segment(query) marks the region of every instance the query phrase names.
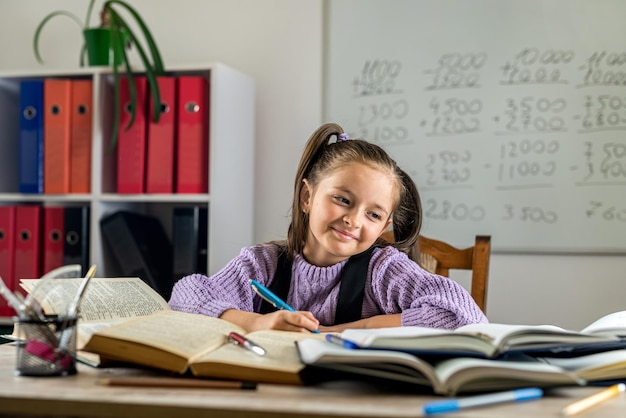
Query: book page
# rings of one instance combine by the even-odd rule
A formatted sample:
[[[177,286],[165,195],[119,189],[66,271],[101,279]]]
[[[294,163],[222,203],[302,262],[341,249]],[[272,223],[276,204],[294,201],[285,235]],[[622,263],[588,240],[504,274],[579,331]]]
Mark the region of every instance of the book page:
[[[442,390],[441,384],[431,365],[416,356],[397,351],[349,349],[323,341],[309,338],[298,342],[297,347],[300,357],[306,365],[318,366],[368,376],[384,378],[431,387],[436,391]]]
[[[80,321],[105,321],[149,315],[156,312],[170,309],[165,300],[158,293],[139,278],[94,278],[90,281],[80,306]],[[20,286],[28,293],[35,291],[41,296],[39,302],[46,314],[64,314],[71,300],[75,297],[83,278],[60,278],[45,282],[45,289],[37,288],[40,279],[25,279],[20,281]]]
[[[266,330],[248,334],[246,337],[266,350],[265,355],[260,356],[240,346],[229,343],[224,345],[215,351],[202,355],[194,359],[190,366],[191,371],[195,376],[209,377],[284,384],[302,384],[303,382],[300,372],[304,369],[304,365],[297,354],[296,341],[312,337],[305,333],[301,333],[273,330]]]
[[[488,357],[494,357],[509,351],[522,350],[535,350],[553,348],[559,350],[559,346],[588,343],[613,342],[617,341],[617,337],[586,334],[576,331],[571,331],[552,325],[525,325],[489,323],[487,324],[472,324],[460,327],[453,331],[432,329],[419,327],[397,327],[381,329],[348,329],[341,332],[341,337],[357,344],[362,348],[369,348],[392,349],[405,351],[418,355],[428,352],[437,352],[448,355],[453,354],[464,354],[471,357],[476,354]]]
[[[119,319],[106,322],[83,322],[79,320],[77,324],[77,350],[82,350],[89,340],[91,339],[92,335],[109,327],[120,324],[126,320],[124,319]]]
[[[603,316],[586,327],[581,331],[582,333],[597,334],[608,334],[622,336],[626,336],[626,311],[619,311]]]
[[[239,327],[222,319],[196,314],[192,314],[170,310],[165,310],[155,314],[126,321],[118,325],[106,328],[96,333],[100,339],[104,339],[135,343],[156,348],[190,359],[206,351],[211,351],[227,343],[227,336],[229,332],[234,331],[244,334],[246,332]],[[131,353],[103,352],[95,347],[100,354],[107,354],[118,357]],[[94,348],[90,342],[87,348]],[[115,346],[110,341],[107,346]]]
[[[410,339],[410,338],[430,336],[441,336],[450,334],[454,331],[414,326],[405,326],[403,327],[395,327],[372,329],[347,329],[340,333],[341,338],[348,340],[357,344],[362,347],[367,347],[373,344],[377,339],[388,338],[396,338],[400,339],[405,338]]]
[[[463,326],[457,329],[456,332],[463,333],[468,333],[479,336],[486,339],[491,339],[492,343],[496,349],[495,354],[511,349],[549,344],[563,344],[579,342],[580,343],[587,341],[591,342],[597,340],[598,337],[585,336],[579,332],[567,330],[553,325],[517,325],[509,324],[490,323],[486,324],[472,324]]]
[[[450,352],[489,356],[495,351],[492,339],[476,332],[459,333],[455,331],[413,326],[373,329],[346,329],[339,335],[344,339],[356,343],[362,348],[373,348],[402,350],[419,354],[427,351]]]
[[[454,395],[460,392],[510,389],[538,385],[544,387],[551,386],[583,384],[584,382],[574,374],[567,371],[557,366],[536,361],[507,361],[465,358],[455,358],[438,363],[435,369],[438,378],[444,383],[446,395]]]
[[[558,357],[540,358],[546,363],[560,367],[576,374],[580,377],[589,381],[602,380],[623,379],[626,365],[626,350],[612,350],[594,354],[575,357],[562,358]]]
[[[197,364],[204,363],[220,363],[237,365],[241,365],[245,364],[251,367],[260,367],[264,370],[272,369],[296,372],[302,368],[302,362],[297,353],[295,342],[312,337],[306,333],[272,330],[267,330],[265,331],[259,331],[246,335],[248,339],[266,350],[265,356],[260,356],[240,346],[229,343],[212,352],[207,352],[191,360],[193,364],[192,369],[198,369]]]

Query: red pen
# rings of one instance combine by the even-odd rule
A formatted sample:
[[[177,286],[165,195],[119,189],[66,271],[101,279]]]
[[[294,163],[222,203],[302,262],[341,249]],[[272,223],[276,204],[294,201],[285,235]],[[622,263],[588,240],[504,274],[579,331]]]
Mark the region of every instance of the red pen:
[[[266,352],[263,348],[241,335],[235,332],[231,332],[228,336],[230,342],[234,344],[244,348],[260,356],[264,356]]]

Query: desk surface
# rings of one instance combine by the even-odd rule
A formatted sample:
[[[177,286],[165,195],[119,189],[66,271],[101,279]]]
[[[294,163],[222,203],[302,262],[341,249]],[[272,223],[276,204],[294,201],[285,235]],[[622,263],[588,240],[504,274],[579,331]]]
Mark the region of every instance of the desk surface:
[[[14,376],[16,347],[12,344],[0,345],[0,417],[28,416],[33,417],[170,417],[174,416],[197,417],[308,417],[411,417],[420,416],[421,404],[441,397],[394,393],[378,386],[367,385],[356,382],[335,382],[319,386],[301,387],[262,384],[255,390],[135,388],[102,386],[95,383],[98,379],[115,375],[145,374],[150,372],[144,370],[121,368],[96,369],[80,364],[78,374],[70,377],[47,377],[39,378]],[[504,404],[476,409],[469,409],[453,415],[460,418],[480,417],[485,418],[509,416],[519,418],[557,417],[564,406],[576,399],[600,390],[596,388],[562,388],[550,391],[542,400],[523,403]],[[581,415],[585,418],[604,417],[624,417],[626,410],[626,397],[622,396],[608,401]]]

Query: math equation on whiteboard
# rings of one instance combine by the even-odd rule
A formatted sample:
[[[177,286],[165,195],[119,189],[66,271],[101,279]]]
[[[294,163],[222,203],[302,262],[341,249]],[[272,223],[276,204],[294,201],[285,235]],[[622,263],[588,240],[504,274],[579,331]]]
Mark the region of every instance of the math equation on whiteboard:
[[[518,190],[549,189],[567,182],[574,188],[626,185],[626,142],[621,138],[626,126],[626,90],[612,88],[626,86],[626,52],[600,51],[581,57],[571,50],[524,48],[501,62],[492,62],[486,52],[443,53],[430,67],[418,72],[408,68],[400,60],[366,59],[354,74],[350,87],[355,120],[352,135],[374,141],[391,151],[424,191],[481,188],[487,183],[497,190]],[[425,216],[437,219],[468,221],[483,221],[488,215],[488,206],[432,197],[425,200]],[[503,201],[497,210],[501,220],[550,224],[559,221],[558,207],[516,204]],[[591,199],[580,210],[588,218],[600,217],[608,221],[626,222],[626,207]],[[484,89],[489,85],[499,93],[485,96]],[[419,95],[410,91],[418,84]]]

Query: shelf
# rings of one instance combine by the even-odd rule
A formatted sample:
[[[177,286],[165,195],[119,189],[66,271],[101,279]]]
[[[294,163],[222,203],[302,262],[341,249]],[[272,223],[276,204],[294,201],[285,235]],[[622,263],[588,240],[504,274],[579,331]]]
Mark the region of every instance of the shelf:
[[[106,67],[54,70],[0,72],[0,187],[0,205],[38,204],[44,206],[69,206],[84,205],[90,208],[89,234],[90,262],[97,264],[100,275],[111,275],[116,269],[103,243],[99,223],[102,218],[118,210],[127,210],[160,218],[170,240],[172,236],[172,213],[175,207],[196,206],[206,208],[208,244],[207,270],[209,274],[215,273],[240,252],[241,248],[253,243],[254,149],[254,83],[250,77],[220,62],[201,66],[183,66],[168,68],[168,76],[194,75],[205,77],[209,82],[208,179],[208,193],[192,194],[116,194],[116,179],[117,154],[108,149],[111,128],[113,99],[111,69]],[[93,116],[91,170],[91,194],[19,194],[19,151],[16,139],[19,135],[19,87],[22,80],[49,78],[85,78],[93,80]]]

